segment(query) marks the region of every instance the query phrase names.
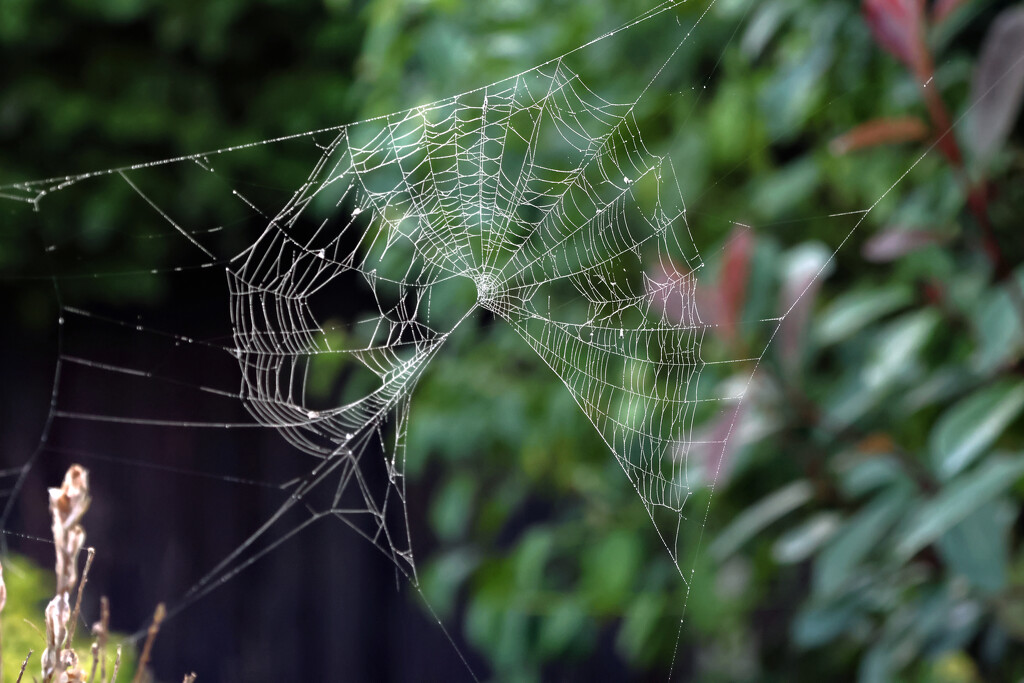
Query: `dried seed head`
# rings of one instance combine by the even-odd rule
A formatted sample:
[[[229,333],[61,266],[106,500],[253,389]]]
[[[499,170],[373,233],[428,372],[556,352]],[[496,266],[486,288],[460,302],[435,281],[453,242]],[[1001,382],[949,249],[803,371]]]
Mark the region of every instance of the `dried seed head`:
[[[84,514],[87,510],[91,501],[88,480],[88,471],[82,466],[75,464],[70,467],[66,473],[62,486],[58,489],[53,488],[49,489],[52,510],[55,516],[59,516],[62,527],[68,528],[78,524]]]
[[[55,683],[86,683],[87,677],[84,671],[78,668],[74,668],[63,672],[55,679]]]
[[[61,651],[60,654],[59,659],[61,667],[65,669],[75,669],[78,665],[78,657],[76,652],[69,648]]]
[[[62,594],[54,597],[47,606],[45,610],[46,633],[47,645],[55,648],[61,645],[66,634],[66,628],[70,613],[70,606],[67,596]]]
[[[71,591],[77,582],[77,557],[85,541],[85,531],[79,522],[87,510],[91,501],[88,483],[88,471],[79,465],[73,465],[68,469],[61,487],[48,489],[56,556],[57,593]]]

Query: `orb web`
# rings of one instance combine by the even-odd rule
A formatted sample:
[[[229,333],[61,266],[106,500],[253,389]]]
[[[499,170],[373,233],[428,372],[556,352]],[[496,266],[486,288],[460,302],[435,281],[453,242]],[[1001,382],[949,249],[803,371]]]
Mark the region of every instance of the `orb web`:
[[[630,105],[605,102],[560,61],[446,101],[344,128],[331,142],[305,182],[267,224],[266,230],[228,273],[235,344],[243,379],[243,400],[257,421],[280,430],[292,444],[323,461],[304,486],[359,481],[362,445],[389,420],[394,437],[387,460],[389,491],[381,500],[365,488],[366,533],[411,573],[415,572],[408,529],[390,528],[384,505],[404,502],[404,436],[416,381],[456,328],[482,307],[510,325],[558,376],[598,431],[647,506],[680,514],[690,492],[685,461],[699,375],[701,325],[686,278],[656,284],[641,275],[651,262],[691,272],[700,266],[671,163],[646,151]],[[319,354],[347,355],[375,376],[374,389],[343,406],[311,407],[304,385]],[[355,273],[372,295],[377,314],[350,328],[343,349],[330,345],[310,302],[328,291],[339,297],[354,289],[344,275]],[[465,279],[477,294],[462,316],[452,321],[431,321],[432,297],[455,279]],[[668,319],[652,303],[675,296],[684,315]],[[587,302],[572,318],[558,315],[568,298]],[[540,145],[564,166],[541,166],[535,158]],[[295,229],[301,221],[317,226],[312,231]]]

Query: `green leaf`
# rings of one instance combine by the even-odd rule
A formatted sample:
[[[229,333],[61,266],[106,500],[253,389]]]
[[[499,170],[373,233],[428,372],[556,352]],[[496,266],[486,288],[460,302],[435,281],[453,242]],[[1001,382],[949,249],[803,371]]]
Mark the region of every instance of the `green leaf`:
[[[795,8],[796,4],[787,0],[777,0],[773,2],[763,2],[758,5],[744,33],[740,46],[742,53],[749,59],[754,60],[758,58]]]
[[[803,561],[809,557],[824,543],[833,535],[839,526],[839,516],[831,512],[824,512],[813,516],[804,523],[785,533],[777,540],[772,549],[772,554],[775,560],[781,564],[791,564]]]
[[[975,470],[951,481],[940,494],[924,503],[913,516],[905,528],[896,546],[897,555],[904,559],[909,558],[964,520],[969,516],[1014,485],[1024,473],[1024,457],[993,458]]]
[[[635,534],[624,531],[615,531],[585,551],[581,560],[581,581],[582,591],[597,610],[610,610],[628,600],[634,580],[642,563],[643,547],[641,541]]]
[[[886,683],[892,680],[895,666],[891,644],[883,641],[875,643],[861,660],[857,678],[858,683]]]
[[[915,367],[919,365],[921,352],[939,324],[940,318],[937,312],[930,310],[921,310],[902,316],[885,327],[872,344],[871,356],[863,370],[863,380],[868,387],[877,389],[888,388],[895,381],[911,373]]]
[[[930,448],[935,469],[941,478],[948,479],[965,468],[994,443],[1024,408],[1024,382],[1018,380],[1001,382],[984,388],[957,403],[940,417],[931,433]]]
[[[974,335],[977,339],[975,352],[972,358],[972,364],[977,371],[984,375],[1006,366],[1011,365],[1019,359],[1024,348],[1024,330],[1018,310],[1011,297],[1008,287],[1013,286],[1024,287],[1024,269],[1019,269],[1015,276],[1016,282],[987,290],[983,295],[977,306],[972,308],[970,312]]]
[[[817,557],[814,567],[814,592],[820,595],[834,594],[847,582],[861,563],[873,549],[877,548],[890,530],[904,513],[909,502],[909,496],[905,488],[901,487],[876,497],[854,516]]]
[[[708,127],[708,132],[713,152],[718,160],[728,163],[735,163],[741,161],[755,145],[758,134],[758,124],[752,95],[749,89],[738,83],[734,85],[724,85],[717,94],[711,108]]]
[[[833,59],[833,48],[826,40],[822,40],[812,49],[801,51],[798,57],[781,66],[760,92],[759,104],[772,136],[785,138],[796,133],[813,109],[820,96],[822,79]]]
[[[767,220],[777,218],[794,209],[814,194],[821,182],[821,170],[812,158],[802,158],[771,174],[767,174],[758,184],[752,202],[761,216]]]
[[[905,384],[922,373],[922,352],[933,335],[941,320],[939,313],[931,308],[903,314],[881,328],[872,341],[868,355],[857,371],[851,372],[846,382],[838,387],[825,404],[829,420],[838,428],[852,424],[876,407],[900,384]]]
[[[480,563],[480,558],[476,553],[466,549],[455,549],[439,556],[427,565],[421,577],[421,587],[425,596],[436,611],[442,615],[452,614],[458,592],[465,582]]]
[[[772,523],[811,500],[813,495],[813,486],[807,480],[798,480],[775,491],[745,510],[727,527],[718,536],[709,548],[710,555],[720,562],[734,553],[745,543]]]
[[[819,317],[815,335],[819,344],[826,345],[841,341],[851,336],[869,324],[909,304],[912,299],[912,292],[907,286],[895,285],[887,287],[867,289],[848,293],[837,297],[824,313]]]
[[[542,654],[551,657],[555,657],[563,654],[570,649],[574,641],[587,631],[587,615],[585,609],[573,595],[566,599],[559,599],[545,616],[540,625],[538,647]]]
[[[475,479],[466,475],[456,475],[446,483],[440,494],[436,496],[430,511],[431,524],[440,539],[447,541],[451,541],[461,536],[466,530],[472,512],[476,486]]]
[[[911,415],[925,408],[941,403],[947,403],[973,386],[976,380],[973,374],[961,366],[940,366],[926,379],[921,381],[900,396],[899,403],[899,411],[906,415]]]
[[[991,594],[1000,592],[1006,587],[1009,552],[1009,532],[1017,512],[1012,506],[994,501],[977,510],[940,538],[937,544],[940,555],[950,568],[967,578],[971,585],[985,593]]]
[[[617,647],[633,659],[640,659],[645,647],[649,642],[665,609],[666,602],[661,595],[651,592],[644,592],[631,601],[626,610],[621,628],[617,637]]]
[[[838,471],[838,485],[845,496],[856,499],[884,487],[900,482],[911,483],[906,473],[894,457],[878,455],[854,463],[843,468]]]
[[[530,531],[526,534],[516,550],[515,557],[515,569],[516,585],[528,588],[536,588],[541,585],[545,567],[552,553],[554,540],[551,530],[545,527],[541,527]]]
[[[977,601],[964,595],[961,586],[947,584],[945,589],[922,596],[920,600],[909,603],[913,621],[912,631],[909,635],[914,641],[931,643],[930,649],[937,652],[954,650],[967,646],[976,634],[982,610]]]
[[[793,622],[793,639],[798,646],[805,648],[818,647],[835,639],[852,629],[853,624],[862,618],[863,606],[860,596],[848,596],[842,600],[821,605],[802,610]]]

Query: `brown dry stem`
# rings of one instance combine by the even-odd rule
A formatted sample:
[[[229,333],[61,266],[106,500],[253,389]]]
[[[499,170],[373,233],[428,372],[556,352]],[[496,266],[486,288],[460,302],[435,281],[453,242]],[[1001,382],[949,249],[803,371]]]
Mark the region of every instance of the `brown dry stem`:
[[[120,665],[121,659],[122,647],[119,645],[117,648],[115,662],[110,680],[110,683],[115,683]]]
[[[154,613],[153,619],[148,631],[147,637],[139,662],[133,682],[134,683],[141,683],[143,673],[150,657],[153,643],[159,631],[160,626],[166,615],[166,611],[164,603],[159,603]]]
[[[90,546],[87,550],[87,558],[78,587],[78,589],[75,606],[70,621],[66,643],[66,648],[71,648],[73,644],[74,635],[77,623],[79,617],[84,589],[88,579],[88,574],[95,556],[95,549]]]
[[[26,656],[21,667],[16,683],[21,683],[25,670],[30,659],[33,653],[31,649]]]

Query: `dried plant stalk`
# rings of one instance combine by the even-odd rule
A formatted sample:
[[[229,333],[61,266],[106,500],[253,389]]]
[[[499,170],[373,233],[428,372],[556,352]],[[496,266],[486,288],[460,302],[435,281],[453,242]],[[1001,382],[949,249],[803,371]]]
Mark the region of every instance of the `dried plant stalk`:
[[[109,620],[110,616],[109,605],[109,601],[106,596],[101,596],[101,620],[93,625],[92,631],[96,638],[95,644],[98,652],[97,654],[100,664],[100,679],[101,683],[106,682],[106,661],[105,650],[109,632]],[[92,683],[92,677],[90,677],[90,683]]]
[[[119,645],[117,648],[115,662],[110,680],[110,683],[115,683],[120,665],[121,659],[122,647]]]
[[[42,655],[41,660],[43,683],[50,682],[57,668],[62,646],[66,639],[67,625],[71,612],[66,592],[62,592],[53,598],[47,606],[45,611],[46,639],[47,646]]]
[[[97,669],[99,654],[99,647],[97,642],[94,642],[91,647],[91,665],[90,674],[88,679],[88,683],[93,683]]]
[[[31,649],[26,656],[21,667],[16,683],[21,683],[25,670],[30,659],[33,653]]]
[[[57,594],[64,593],[73,589],[77,580],[77,556],[85,541],[85,532],[80,522],[91,502],[88,480],[88,471],[77,463],[68,469],[61,487],[49,489],[52,528],[56,551]]]
[[[76,602],[71,618],[67,636],[66,648],[71,648],[73,645],[73,640],[76,627],[79,616],[84,589],[88,579],[88,574],[95,556],[95,549],[91,547],[87,549],[87,558],[85,566],[82,573],[82,578],[79,584]]]
[[[87,470],[79,465],[72,465],[67,472],[61,487],[48,489],[52,528],[56,553],[57,591],[45,611],[46,632],[45,637],[47,646],[41,658],[43,683],[94,683],[98,664],[100,671],[99,683],[107,683],[105,649],[109,635],[109,601],[105,596],[101,598],[101,620],[93,625],[92,632],[96,637],[90,649],[92,662],[88,678],[79,664],[78,656],[73,647],[73,640],[81,609],[84,591],[96,550],[90,547],[80,582],[77,573],[77,559],[86,537],[81,521],[91,502]],[[165,604],[160,603],[155,611],[132,683],[142,683],[155,639],[166,614]],[[109,683],[116,681],[121,661],[122,647],[118,645],[113,670]],[[0,611],[2,611],[6,593],[0,566]],[[77,586],[78,591],[73,612],[69,605],[70,593]],[[195,673],[185,676],[186,683],[194,681]],[[28,661],[27,657],[22,667],[22,675]]]
[[[79,590],[73,619],[68,597],[78,581],[77,558],[85,540],[85,530],[80,523],[91,502],[88,480],[88,471],[76,463],[68,469],[60,488],[48,488],[51,523],[55,549],[56,594],[47,607],[45,614],[47,646],[41,658],[43,683],[51,682],[58,670],[63,672],[60,677],[60,681],[84,681],[84,674],[78,667],[78,657],[71,643],[80,608],[83,587],[86,580],[84,575]],[[87,573],[95,553],[91,549],[85,571]]]
[[[153,643],[159,631],[160,626],[166,615],[166,612],[164,603],[158,604],[154,614],[153,619],[148,631],[148,635],[142,652],[133,682],[134,683],[140,683],[142,679],[142,675],[149,660]]]

